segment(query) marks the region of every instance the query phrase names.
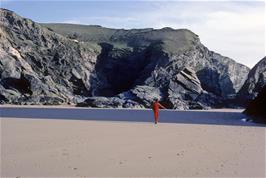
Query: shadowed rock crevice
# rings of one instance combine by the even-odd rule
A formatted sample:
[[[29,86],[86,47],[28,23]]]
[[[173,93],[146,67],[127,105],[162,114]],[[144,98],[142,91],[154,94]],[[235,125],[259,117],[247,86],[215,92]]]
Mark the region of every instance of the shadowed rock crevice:
[[[73,93],[73,94],[78,95],[84,96],[88,96],[90,95],[89,92],[84,84],[84,83],[81,78],[78,78],[74,76],[72,76],[69,81],[72,83]]]
[[[27,94],[32,95],[31,86],[30,82],[29,82],[22,74],[20,79],[12,78],[11,77],[2,79],[1,82],[2,86],[7,89],[11,89],[16,90],[22,94]]]
[[[208,69],[203,69],[197,72],[197,75],[202,82],[201,83],[202,88],[207,91],[215,94],[216,95],[220,96],[222,95],[221,86],[219,84],[219,76],[218,72],[207,68]]]
[[[4,95],[0,94],[0,104],[4,104],[4,103],[8,102],[8,100]]]
[[[95,67],[95,71],[97,75],[98,81],[99,87],[98,85],[98,90],[95,95],[102,96],[114,96],[125,91],[127,91],[136,86],[136,80],[140,77],[142,72],[145,68],[149,62],[149,58],[146,54],[148,50],[135,50],[131,47],[121,48],[115,48],[112,44],[106,43],[100,43],[102,50],[100,54],[97,59]]]

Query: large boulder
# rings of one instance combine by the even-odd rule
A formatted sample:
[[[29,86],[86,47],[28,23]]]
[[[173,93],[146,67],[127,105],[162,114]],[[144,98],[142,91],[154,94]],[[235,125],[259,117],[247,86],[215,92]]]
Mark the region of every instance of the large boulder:
[[[259,61],[251,70],[248,75],[247,79],[241,89],[238,93],[238,99],[240,103],[244,103],[245,104],[254,99],[266,84],[266,57],[265,57]]]
[[[186,68],[180,72],[170,81],[168,89],[168,99],[170,104],[173,108],[182,109],[189,109],[191,105],[185,102],[188,101],[191,103],[196,100],[196,99],[203,91],[201,84],[199,80],[194,71],[188,68]]]
[[[266,108],[265,110],[266,102],[266,84],[261,90],[255,99],[251,101],[248,105],[248,106],[244,112],[246,114],[251,117],[253,121],[260,123],[265,123],[266,125]]]

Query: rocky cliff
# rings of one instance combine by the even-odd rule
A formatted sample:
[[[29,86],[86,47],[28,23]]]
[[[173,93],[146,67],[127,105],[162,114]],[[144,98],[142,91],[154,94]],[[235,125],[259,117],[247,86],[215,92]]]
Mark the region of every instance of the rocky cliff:
[[[130,30],[118,29],[111,29],[98,26],[59,24],[39,24],[19,16],[9,10],[1,9],[0,24],[1,28],[0,35],[0,99],[2,103],[29,104],[76,104],[80,106],[103,107],[150,107],[151,101],[155,98],[159,98],[163,104],[170,108],[186,109],[214,107],[224,107],[227,100],[232,99],[242,86],[249,71],[247,67],[237,63],[233,60],[211,51],[201,44],[198,36],[187,29],[176,30],[171,28],[155,29],[134,29]]]
[[[84,44],[79,43],[55,33],[28,19],[23,18],[8,10],[1,9],[0,12],[0,84],[0,97],[2,103],[23,104],[51,104],[74,103],[78,102],[83,97],[90,96],[91,84],[91,79],[95,69],[94,69],[98,54]]]
[[[260,91],[258,95],[256,96],[254,100],[251,101],[248,105],[248,106],[244,112],[246,114],[251,117],[252,120],[259,123],[265,123],[266,125],[266,112],[265,108],[266,104],[266,84]]]
[[[246,103],[254,99],[266,84],[266,57],[265,57],[259,61],[251,70],[248,75],[247,79],[241,89],[238,94],[238,100],[242,102],[242,103]]]

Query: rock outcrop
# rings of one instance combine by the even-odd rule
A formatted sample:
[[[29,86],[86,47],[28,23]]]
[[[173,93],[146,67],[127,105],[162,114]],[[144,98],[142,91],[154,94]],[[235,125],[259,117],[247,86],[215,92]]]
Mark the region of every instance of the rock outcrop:
[[[255,99],[250,102],[248,106],[244,112],[246,114],[251,117],[252,120],[259,123],[265,123],[266,125],[266,108],[265,110],[266,102],[266,84],[261,90]]]
[[[105,62],[106,67],[99,65],[103,68],[110,69],[112,65],[114,69],[118,64],[114,63],[117,61],[128,64],[128,66],[123,65],[128,75],[128,67],[132,72],[139,74],[132,77],[130,81],[136,81],[132,84],[147,84],[146,80],[150,81],[149,77],[163,69],[168,73],[170,70],[171,74],[179,72],[186,67],[190,67],[194,70],[201,81],[204,89],[213,93],[227,97],[236,94],[242,86],[250,69],[245,66],[237,63],[231,59],[211,51],[201,44],[197,35],[186,29],[182,29],[176,30],[171,28],[155,29],[150,28],[146,29],[134,29],[130,30],[118,29],[111,29],[98,26],[94,26],[63,24],[41,24],[52,30],[67,37],[74,37],[79,41],[88,42],[95,45],[100,45],[103,49],[104,55],[102,55],[108,64]],[[137,65],[134,69],[130,68],[133,65]],[[104,86],[108,82],[104,81]]]
[[[77,43],[67,38],[55,33],[28,19],[23,18],[8,10],[0,9],[0,64],[0,97],[2,103],[23,104],[68,104],[75,103],[87,96],[90,96],[91,84],[94,69],[98,54],[83,44]]]
[[[156,29],[134,29],[130,30],[116,29],[111,29],[98,26],[59,24],[39,24],[19,16],[8,10],[0,9],[0,28],[0,102],[15,104],[78,104],[78,106],[101,107],[118,107],[141,108],[149,107],[154,98],[160,99],[162,103],[169,108],[180,109],[205,109],[211,107],[225,107],[226,101],[233,98],[242,86],[249,71],[247,67],[237,63],[233,60],[211,51],[201,44],[197,35],[186,29],[175,30],[170,28]]]
[[[265,57],[259,61],[251,70],[248,75],[247,79],[241,89],[238,94],[238,99],[240,102],[245,104],[254,99],[266,84],[266,57]]]

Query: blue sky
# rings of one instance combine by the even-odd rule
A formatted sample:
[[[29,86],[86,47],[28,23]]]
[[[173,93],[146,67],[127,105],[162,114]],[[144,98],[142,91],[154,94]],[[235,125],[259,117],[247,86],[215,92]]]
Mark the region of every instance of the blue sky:
[[[52,22],[101,25],[106,27],[117,28],[145,28],[147,27],[160,28],[167,26],[174,28],[188,28],[200,36],[201,42],[210,49],[232,58],[239,62],[251,67],[263,57],[265,56],[265,3],[262,1],[110,1],[61,1],[54,1],[50,0],[46,1],[8,0],[3,0],[0,6],[14,11],[21,16],[26,17],[38,22]]]

